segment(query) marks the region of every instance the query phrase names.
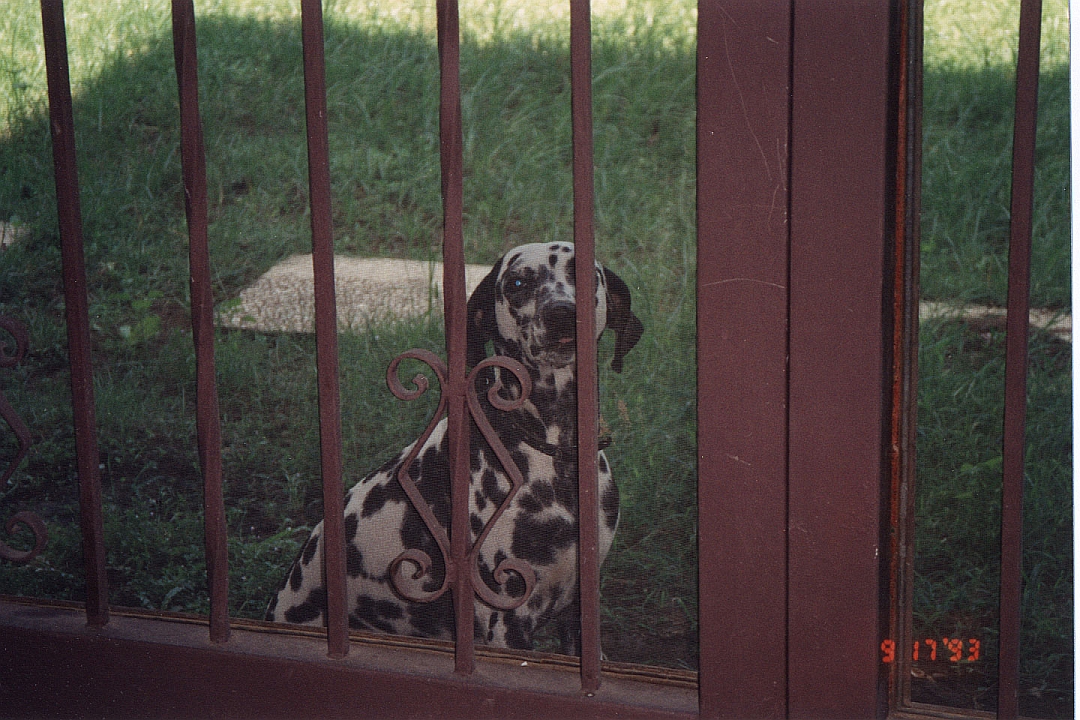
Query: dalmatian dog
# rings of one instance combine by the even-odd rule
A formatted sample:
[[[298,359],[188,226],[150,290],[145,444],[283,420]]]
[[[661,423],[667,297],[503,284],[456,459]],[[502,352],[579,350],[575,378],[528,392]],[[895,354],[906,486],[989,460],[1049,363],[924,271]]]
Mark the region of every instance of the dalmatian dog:
[[[523,244],[501,257],[468,301],[468,365],[474,367],[485,359],[489,341],[495,354],[512,358],[526,368],[533,386],[524,403],[509,411],[493,407],[485,390],[478,393],[483,412],[525,481],[487,534],[478,553],[479,574],[490,591],[510,601],[498,604],[504,608],[525,597],[527,580],[513,569],[525,563],[535,575],[527,598],[514,609],[501,609],[474,598],[474,638],[479,644],[531,650],[536,629],[554,620],[563,652],[578,653],[580,622],[578,615],[578,483],[576,448],[575,311],[574,246],[568,242]],[[446,581],[445,562],[438,544],[398,480],[398,473],[416,443],[351,488],[344,503],[349,623],[353,629],[452,640],[455,626],[450,591],[426,602]],[[325,625],[322,522],[314,529],[266,612],[266,620],[298,624]],[[472,424],[470,444],[470,543],[474,543],[509,496],[513,483],[485,436]],[[420,449],[406,472],[441,527],[448,528],[451,508],[446,418],[442,419]],[[596,333],[610,328],[616,335],[612,368],[621,373],[623,359],[641,337],[644,327],[631,310],[630,290],[618,276],[597,263]],[[619,495],[603,450],[599,452],[600,562],[609,552],[619,520]],[[510,371],[486,366],[476,383],[503,385],[499,395],[520,398],[523,388]],[[416,549],[426,555],[430,563],[416,559]]]

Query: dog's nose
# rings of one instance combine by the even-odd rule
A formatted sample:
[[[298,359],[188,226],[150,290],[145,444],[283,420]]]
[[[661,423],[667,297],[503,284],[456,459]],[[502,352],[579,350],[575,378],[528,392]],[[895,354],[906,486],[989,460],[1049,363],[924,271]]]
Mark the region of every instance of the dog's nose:
[[[549,336],[558,340],[572,340],[576,333],[576,317],[575,304],[568,302],[558,302],[545,306],[542,311],[542,317]]]

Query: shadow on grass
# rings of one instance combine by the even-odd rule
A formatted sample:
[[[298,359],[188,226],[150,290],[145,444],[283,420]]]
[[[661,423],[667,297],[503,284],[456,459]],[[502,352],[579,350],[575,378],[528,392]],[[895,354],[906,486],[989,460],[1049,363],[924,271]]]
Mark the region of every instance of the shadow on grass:
[[[201,504],[193,423],[194,379],[187,315],[187,254],[171,38],[163,37],[135,52],[113,56],[94,79],[76,90],[75,104],[112,604],[206,613]],[[609,455],[625,501],[619,539],[604,569],[604,644],[609,659],[683,667],[696,666],[695,494],[693,371],[693,52],[627,42],[596,42],[597,194],[600,256],[630,284],[648,333],[617,378],[604,369],[604,416],[616,440]],[[310,250],[300,28],[250,19],[211,17],[199,19],[200,92],[207,152],[214,296],[225,301],[284,256]],[[439,255],[441,218],[437,112],[437,59],[433,37],[329,23],[326,43],[335,233],[338,252],[426,259]],[[0,566],[2,592],[70,599],[83,595],[51,150],[45,111],[29,108],[0,140],[0,216],[30,229],[29,237],[0,256],[0,311],[30,324],[33,347],[8,396],[34,431],[34,455],[0,497],[6,508],[32,509],[46,519],[52,538],[44,556],[29,567]],[[230,606],[235,616],[258,617],[321,511],[313,341],[309,336],[219,331],[217,350],[230,548]],[[467,255],[470,262],[490,262],[510,246],[542,239],[569,239],[572,235],[568,55],[564,48],[513,36],[503,43],[462,46]],[[341,336],[346,485],[383,463],[418,434],[434,408],[429,402],[402,404],[385,391],[384,372],[392,357],[413,346],[442,353],[442,322],[429,318]]]
[[[625,505],[622,525],[604,571],[604,646],[609,658],[690,668],[696,665],[695,481],[694,302],[694,129],[692,44],[611,39],[600,26],[594,42],[598,255],[630,284],[647,331],[619,377],[602,370],[602,413],[616,440],[609,454]],[[94,343],[100,443],[103,455],[112,603],[206,612],[200,505],[193,425],[194,380],[186,315],[187,267],[171,42],[164,37],[132,54],[117,56],[76,95],[76,115]],[[215,295],[226,300],[281,258],[310,250],[299,28],[249,19],[213,17],[199,20],[201,94],[207,148]],[[340,252],[425,259],[439,255],[440,229],[436,51],[431,37],[330,23],[326,43],[335,236]],[[0,255],[0,312],[26,320],[32,331],[32,356],[15,373],[9,398],[35,433],[34,455],[0,497],[7,509],[33,509],[47,518],[54,539],[42,561],[28,568],[0,567],[3,591],[73,599],[82,593],[58,248],[47,121],[39,110],[12,119],[0,141],[0,220],[15,220],[32,230],[25,241]],[[313,342],[303,336],[221,332],[217,349],[224,429],[233,613],[256,618],[320,514]],[[512,36],[502,43],[463,45],[466,249],[469,262],[490,262],[514,244],[572,235],[568,61],[565,48]],[[1005,71],[963,72],[927,69],[922,287],[928,297],[1002,302],[1012,81]],[[400,352],[416,345],[441,353],[441,325],[429,319],[342,337],[343,417],[347,484],[393,455],[422,428],[432,407],[401,405],[382,389],[386,365]],[[1034,302],[1058,308],[1068,301],[1067,72],[1043,76]],[[1065,554],[1051,542],[1065,526],[1051,518],[1035,546],[1052,557],[1031,587],[1031,614],[1053,619],[1027,647],[1057,647],[1055,637],[1072,624],[1055,599],[1072,580]],[[934,612],[949,613],[940,596],[969,597],[951,570],[930,586]],[[1067,445],[1066,416],[1048,413],[1036,434],[1055,448]],[[919,475],[926,498],[949,496],[952,471]],[[972,418],[961,414],[942,420],[941,438],[970,438]],[[1066,503],[1059,483],[1046,482],[1037,496],[1040,514]],[[1052,688],[1069,685],[1060,657],[1040,654]],[[952,503],[929,503],[926,512],[954,538]],[[968,368],[958,375],[944,362],[941,376],[990,383],[994,373]],[[958,407],[951,387],[927,398],[945,410]],[[976,468],[996,441],[993,429],[981,436]],[[992,583],[980,582],[977,593],[995,592]]]

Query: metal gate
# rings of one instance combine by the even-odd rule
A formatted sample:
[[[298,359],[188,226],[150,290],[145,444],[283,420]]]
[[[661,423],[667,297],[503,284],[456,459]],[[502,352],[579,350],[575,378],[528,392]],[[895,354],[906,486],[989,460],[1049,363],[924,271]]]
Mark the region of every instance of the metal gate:
[[[919,147],[919,12],[908,3],[699,2],[697,63],[698,513],[700,655],[696,683],[660,671],[605,665],[600,652],[596,501],[598,430],[595,317],[585,303],[577,309],[582,649],[580,659],[542,662],[473,647],[468,533],[451,533],[448,547],[458,631],[453,651],[421,643],[351,642],[346,612],[341,431],[322,9],[319,0],[302,0],[302,16],[329,626],[323,636],[278,630],[229,618],[226,533],[208,240],[207,189],[197,78],[195,16],[192,0],[172,0],[175,64],[180,96],[184,190],[190,242],[191,326],[196,351],[198,455],[205,486],[205,537],[211,612],[205,622],[109,610],[95,426],[89,322],[62,0],[42,0],[88,593],[84,615],[67,606],[12,599],[0,600],[3,714],[83,715],[325,715],[527,717],[563,714],[576,717],[873,717],[904,709],[905,663],[881,665],[881,638],[904,640],[902,505],[913,339],[912,250],[917,238]],[[446,349],[444,396],[449,421],[455,490],[452,527],[467,528],[469,385],[467,376],[458,8],[455,0],[438,0]],[[594,293],[593,168],[589,2],[571,0],[574,235],[579,293]],[[1004,548],[1011,553],[1002,576],[1003,623],[1018,627],[1018,501],[1023,439],[1024,238],[1031,232],[1019,221],[1014,227],[1016,292],[1010,291],[1010,399]],[[1017,130],[1019,194],[1013,217],[1030,217],[1030,181],[1036,67],[1030,65],[1032,42],[1037,56],[1037,3],[1025,2],[1018,114],[1030,119]],[[1016,717],[1016,644],[1003,629],[1000,717]]]

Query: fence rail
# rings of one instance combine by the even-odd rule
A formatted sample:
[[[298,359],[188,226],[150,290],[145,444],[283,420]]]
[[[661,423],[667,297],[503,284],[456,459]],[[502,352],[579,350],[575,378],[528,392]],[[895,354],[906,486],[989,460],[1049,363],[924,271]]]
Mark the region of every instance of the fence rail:
[[[855,640],[872,654],[881,628],[910,636],[910,544],[883,539],[911,518],[900,497],[909,490],[917,336],[917,254],[919,71],[917,3],[861,9],[867,46],[833,31],[853,8],[785,2],[720,4],[699,2],[697,89],[698,334],[699,478],[700,672],[699,713],[703,717],[885,712],[875,696],[885,670],[861,657],[822,659],[838,628],[855,628]],[[473,607],[480,589],[473,575],[468,501],[470,418],[475,391],[467,374],[459,12],[456,0],[437,0],[446,362],[430,359],[443,384],[452,480],[451,531],[443,551],[455,615],[454,669],[458,675],[474,675]],[[998,717],[1017,718],[1026,357],[1040,1],[1022,0],[1010,252],[1002,531],[1001,624]],[[196,20],[193,0],[171,0],[190,264],[191,318],[196,361],[198,456],[204,484],[206,558],[210,599],[209,640],[227,647],[236,633],[228,611],[228,550],[222,484],[222,443],[215,369],[206,169],[199,105]],[[301,0],[315,311],[327,601],[326,655],[340,662],[349,654],[336,311],[322,5],[320,0]],[[100,629],[110,623],[82,229],[63,1],[41,0],[65,297],[89,625]],[[601,688],[597,488],[598,398],[595,313],[588,303],[577,304],[579,513],[581,645],[578,690],[590,696]],[[575,260],[578,298],[595,296],[590,6],[588,0],[570,0],[571,104]],[[892,708],[909,711],[909,664],[900,661],[889,676]],[[834,172],[845,180],[846,195],[819,179]],[[865,554],[880,543],[891,550],[886,561]],[[889,472],[883,468],[885,437],[892,438]],[[833,84],[838,68],[848,72],[849,87]],[[876,305],[892,282],[893,306]],[[885,561],[891,563],[892,582],[879,585]]]

